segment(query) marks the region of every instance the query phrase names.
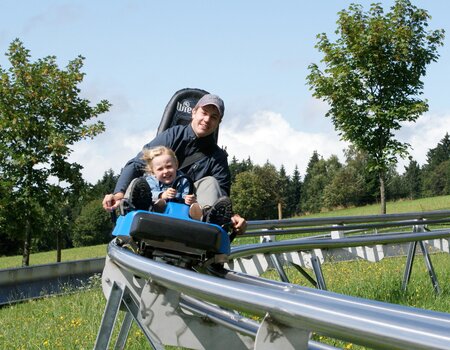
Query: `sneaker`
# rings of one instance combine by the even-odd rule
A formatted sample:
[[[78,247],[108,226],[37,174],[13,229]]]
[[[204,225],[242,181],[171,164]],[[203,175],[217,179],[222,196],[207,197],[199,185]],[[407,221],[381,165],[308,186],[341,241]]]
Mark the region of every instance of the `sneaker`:
[[[216,224],[223,227],[231,223],[232,211],[232,205],[231,201],[229,197],[224,196],[219,198],[207,212],[204,216],[204,221],[211,223]]]
[[[142,177],[141,178],[137,178],[132,181],[129,186],[125,195],[125,198],[128,198],[128,202],[130,206],[130,209],[139,210],[147,210],[147,211],[151,210],[152,204],[152,195],[150,187],[146,179]]]

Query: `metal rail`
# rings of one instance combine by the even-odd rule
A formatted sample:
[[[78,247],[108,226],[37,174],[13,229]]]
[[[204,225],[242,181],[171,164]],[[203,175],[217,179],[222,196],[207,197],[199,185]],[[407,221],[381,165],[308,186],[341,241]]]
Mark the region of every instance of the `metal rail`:
[[[26,300],[38,298],[53,294],[60,294],[81,286],[85,285],[91,276],[101,273],[105,263],[105,258],[95,258],[75,261],[71,261],[26,267],[15,268],[0,270],[0,305],[9,304]]]
[[[390,226],[394,226],[399,225],[403,226],[408,225],[413,225],[416,220],[425,220],[430,223],[433,222],[450,222],[450,210],[444,210],[442,211],[414,212],[408,213],[387,214],[375,215],[350,216],[315,218],[299,218],[275,220],[257,220],[248,222],[248,227],[249,231],[259,229],[281,228],[292,227],[301,227],[327,225],[333,229],[335,229],[334,225],[343,225],[359,223],[359,224],[376,223],[380,224],[390,222]]]
[[[158,346],[167,340],[162,328],[158,328],[160,333],[155,333],[158,324],[166,324],[166,318],[174,320],[175,314],[180,317],[180,296],[185,294],[197,299],[227,308],[265,317],[256,332],[267,335],[263,338],[257,336],[253,344],[253,349],[308,349],[309,335],[313,332],[378,349],[450,349],[450,314],[423,310],[362,299],[249,276],[241,274],[225,272],[225,279],[197,273],[147,259],[118,247],[112,242],[108,248],[108,256],[104,273],[105,277],[104,290],[112,292],[114,285],[122,285],[125,292],[129,289],[128,293],[132,300],[134,297],[142,309],[134,316],[139,325],[144,328],[148,337]],[[177,324],[173,321],[169,334],[177,333]],[[167,308],[169,304],[171,312],[157,312],[162,305]],[[290,347],[278,347],[281,343],[274,338],[284,340]],[[179,337],[175,345],[186,346]],[[204,336],[209,333],[202,333],[196,328],[196,333]],[[247,341],[241,348],[250,348]],[[97,343],[96,349],[101,349],[102,344]],[[183,327],[189,327],[189,323],[184,323]],[[142,283],[137,286],[136,278]],[[200,346],[193,348],[204,349]]]
[[[271,254],[280,253],[288,251],[296,251],[317,249],[350,247],[367,246],[382,244],[387,244],[420,241],[446,238],[450,237],[450,229],[445,229],[441,230],[436,230],[428,232],[412,232],[404,233],[400,232],[372,235],[366,235],[355,237],[348,237],[340,239],[327,239],[304,238],[271,242],[260,244],[251,244],[234,247],[230,255],[231,259],[250,256],[257,254]]]

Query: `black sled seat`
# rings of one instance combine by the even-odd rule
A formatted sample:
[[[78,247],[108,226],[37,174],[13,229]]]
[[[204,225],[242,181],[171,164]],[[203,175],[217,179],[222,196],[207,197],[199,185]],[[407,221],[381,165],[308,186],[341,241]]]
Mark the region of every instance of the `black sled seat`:
[[[157,133],[158,134],[171,127],[178,125],[186,125],[190,123],[192,115],[192,111],[199,99],[210,92],[196,88],[185,88],[176,92],[169,101],[164,111]],[[218,128],[214,135],[217,143],[218,137]]]

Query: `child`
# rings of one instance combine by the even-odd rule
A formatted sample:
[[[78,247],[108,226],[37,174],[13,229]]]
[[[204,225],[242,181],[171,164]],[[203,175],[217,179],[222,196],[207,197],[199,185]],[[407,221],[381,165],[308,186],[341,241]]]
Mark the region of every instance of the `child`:
[[[183,175],[178,169],[178,161],[175,154],[171,149],[164,146],[158,146],[153,148],[143,150],[143,155],[142,159],[146,162],[146,170],[147,174],[146,179],[150,187],[152,194],[152,199],[154,203],[153,207],[155,211],[163,212],[167,201],[175,198],[184,200],[185,204],[190,206],[189,213],[192,219],[200,220],[202,216],[202,211],[197,201],[195,194],[189,194],[189,182],[184,178],[181,179],[177,189],[172,188],[172,184],[178,176]]]

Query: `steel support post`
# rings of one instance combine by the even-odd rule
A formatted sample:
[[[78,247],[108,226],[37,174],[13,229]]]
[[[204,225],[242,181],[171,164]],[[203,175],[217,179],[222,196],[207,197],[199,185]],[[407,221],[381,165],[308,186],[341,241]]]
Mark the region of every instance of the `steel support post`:
[[[327,289],[323,275],[320,262],[316,255],[313,253],[311,256],[311,262],[316,278],[318,288],[322,290],[327,290]]]
[[[423,241],[420,241],[419,244],[422,251],[425,262],[434,290],[436,294],[440,294],[441,292],[436,274],[433,267],[430,256],[426,247]]]
[[[292,262],[290,262],[290,265],[296,268],[298,272],[300,272],[316,289],[318,285],[317,283],[303,268],[299,265]]]
[[[427,247],[423,241],[416,242],[411,242],[409,246],[407,258],[404,275],[402,285],[402,290],[406,291],[408,283],[410,279],[413,264],[416,250],[418,243],[423,255],[424,259],[434,290],[436,294],[440,294],[441,292],[436,274],[433,266],[431,260]],[[413,232],[425,232],[424,225],[417,225],[413,227]]]
[[[406,291],[408,283],[410,279],[413,264],[415,256],[415,253],[417,245],[417,241],[416,241],[409,243],[409,247],[406,262],[403,280],[402,283],[402,291]]]
[[[125,287],[119,285],[118,283],[114,282],[111,289],[110,293],[103,316],[101,324],[94,347],[95,350],[107,350],[109,345],[113,329],[119,312],[122,299],[124,293]]]
[[[271,261],[278,273],[282,282],[289,283],[290,283],[288,278],[284,270],[279,258],[278,254],[270,254],[270,257]]]
[[[114,349],[117,350],[123,350],[125,347],[129,332],[130,329],[132,324],[133,318],[132,314],[128,311],[125,315],[118,337],[116,341]]]

